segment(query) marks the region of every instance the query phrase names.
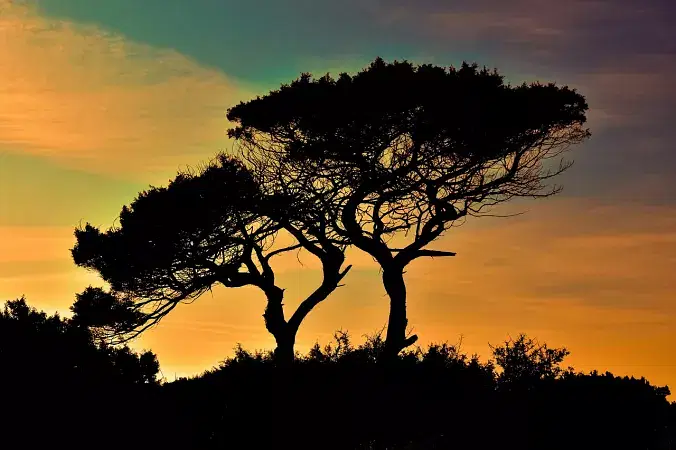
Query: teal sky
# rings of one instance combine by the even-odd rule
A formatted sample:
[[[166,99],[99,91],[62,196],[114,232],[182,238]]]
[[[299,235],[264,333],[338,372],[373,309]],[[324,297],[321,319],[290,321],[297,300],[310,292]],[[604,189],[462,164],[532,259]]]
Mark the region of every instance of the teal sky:
[[[194,58],[202,64],[215,67],[245,82],[274,86],[294,78],[315,62],[337,61],[340,65],[358,63],[358,69],[378,54],[384,57],[413,58],[429,51],[429,44],[411,35],[403,35],[374,19],[373,14],[377,2],[342,2],[295,0],[286,1],[174,0],[151,0],[140,2],[133,0],[106,1],[76,0],[44,0],[39,3],[46,14],[99,25],[124,34],[130,38],[156,46],[175,49]]]

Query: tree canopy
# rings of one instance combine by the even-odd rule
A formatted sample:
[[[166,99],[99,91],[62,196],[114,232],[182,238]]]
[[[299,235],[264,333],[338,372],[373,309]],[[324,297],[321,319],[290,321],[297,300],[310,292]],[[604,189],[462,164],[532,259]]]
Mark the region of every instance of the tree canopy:
[[[200,174],[181,173],[166,187],[153,187],[139,194],[130,206],[124,206],[119,217],[119,225],[103,232],[89,224],[75,231],[76,244],[72,251],[73,259],[77,265],[96,270],[115,292],[126,294],[127,306],[133,306],[144,325],[149,326],[183,301],[194,299],[207,292],[216,281],[233,288],[251,283],[251,274],[239,270],[252,257],[254,246],[263,247],[278,229],[274,224],[260,222],[260,217],[251,212],[259,200],[257,187],[246,169],[234,160],[228,160],[217,166],[210,166]]]
[[[336,80],[329,75],[314,79],[309,73],[261,97],[239,104],[228,111],[228,119],[236,124],[228,134],[239,141],[244,159],[278,185],[303,192],[327,212],[329,232],[373,256],[383,269],[383,284],[390,298],[390,314],[386,341],[393,354],[415,341],[416,336],[406,337],[406,288],[403,277],[404,267],[417,258],[428,256],[454,256],[453,252],[430,249],[428,245],[466,217],[485,215],[496,205],[518,197],[544,197],[557,193],[561,188],[548,182],[570,166],[561,156],[569,147],[590,137],[584,126],[588,107],[583,96],[566,86],[536,83],[511,86],[499,73],[465,63],[459,68],[412,64],[405,61],[388,63],[379,58],[357,75],[341,74]],[[394,236],[406,241],[402,246],[389,244]]]

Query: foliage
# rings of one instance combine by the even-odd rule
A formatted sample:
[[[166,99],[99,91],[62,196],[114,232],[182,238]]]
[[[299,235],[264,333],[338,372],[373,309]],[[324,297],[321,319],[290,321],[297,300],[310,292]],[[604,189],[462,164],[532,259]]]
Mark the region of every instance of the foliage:
[[[116,382],[127,384],[157,383],[157,374],[160,368],[156,356],[150,351],[138,354],[127,347],[112,347],[98,344],[88,329],[81,326],[77,322],[62,318],[57,314],[50,316],[31,307],[22,299],[5,302],[4,311],[0,311],[0,356],[3,366],[19,368],[21,372],[14,370],[10,374],[24,380],[35,376],[49,380],[68,379],[80,379],[97,380],[103,383]]]
[[[317,344],[305,355],[299,355],[294,367],[278,367],[271,352],[250,352],[240,347],[218,367],[194,378],[177,380],[164,386],[164,408],[182,419],[183,429],[174,431],[170,440],[192,448],[268,448],[273,447],[339,449],[529,449],[610,448],[619,449],[660,448],[674,430],[673,409],[665,399],[669,389],[652,386],[645,380],[596,373],[584,374],[558,368],[568,351],[539,344],[523,335],[495,347],[493,354],[501,363],[481,362],[478,357],[465,355],[458,346],[443,343],[402,351],[395,364],[383,364],[384,340],[381,333],[374,334],[359,346],[353,345],[347,333],[337,332],[333,344],[322,346]],[[513,374],[509,381],[503,374],[507,372]],[[527,366],[534,370],[513,370]],[[505,354],[519,356],[502,359]]]
[[[143,314],[134,307],[133,302],[126,298],[104,290],[100,288],[96,288],[89,286],[82,293],[76,294],[76,300],[70,309],[73,314],[72,320],[75,324],[89,328],[93,335],[102,342],[106,342],[106,337],[114,335],[122,330],[128,330],[132,329],[144,320]]]
[[[75,231],[76,244],[72,251],[75,264],[97,271],[115,292],[125,297],[120,301],[132,306],[137,315],[138,321],[121,330],[120,335],[140,328],[139,332],[153,324],[182,301],[197,298],[217,282],[234,287],[248,284],[250,276],[239,271],[252,255],[255,247],[264,247],[266,241],[278,230],[270,223],[258,223],[260,217],[250,210],[259,200],[257,186],[246,169],[234,160],[225,160],[217,166],[209,166],[201,174],[181,173],[166,187],[152,188],[140,193],[130,206],[122,207],[118,226],[103,232],[89,224]],[[246,231],[255,226],[255,233]]]
[[[21,442],[23,447],[32,448],[69,442],[67,446],[90,445],[108,435],[123,414],[128,414],[138,405],[144,405],[146,391],[158,387],[159,362],[150,350],[139,354],[126,347],[111,347],[98,344],[88,329],[73,321],[61,318],[58,314],[50,316],[31,307],[22,299],[8,301],[0,312],[0,394],[4,420],[2,438],[4,442]],[[111,444],[122,438],[123,432],[119,429],[118,436],[111,436],[107,441]],[[64,430],[71,430],[67,436],[63,434]],[[33,429],[38,424],[41,430]]]
[[[559,366],[570,352],[564,348],[548,348],[547,344],[541,344],[534,340],[529,338],[524,334],[520,334],[515,340],[511,339],[505,341],[504,345],[493,348],[493,353],[496,363],[502,370],[498,378],[499,383],[508,387],[512,388],[520,384],[530,386],[536,381],[560,378],[566,371]]]

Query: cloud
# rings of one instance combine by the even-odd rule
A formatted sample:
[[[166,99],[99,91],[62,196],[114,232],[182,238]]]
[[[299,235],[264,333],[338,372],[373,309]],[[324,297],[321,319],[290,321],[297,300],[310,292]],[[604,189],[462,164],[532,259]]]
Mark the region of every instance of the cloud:
[[[587,95],[590,106],[590,123],[598,130],[610,129],[615,130],[621,129],[640,130],[645,135],[649,134],[653,137],[664,137],[668,133],[674,133],[670,125],[676,117],[672,106],[676,100],[676,92],[671,88],[673,75],[676,70],[676,57],[663,55],[646,55],[641,57],[636,56],[623,67],[610,67],[571,76],[571,83]]]
[[[200,65],[171,49],[159,49],[129,41],[123,36],[91,26],[40,17],[34,8],[8,0],[0,0],[0,41],[4,43],[0,62],[0,150],[38,155],[69,165],[92,170],[128,174],[147,173],[196,162],[227,146],[225,110],[248,95],[231,80],[220,72]]]
[[[11,227],[5,226],[0,228],[0,263],[48,261],[56,259],[68,259],[67,249],[74,243],[73,229],[62,227]]]

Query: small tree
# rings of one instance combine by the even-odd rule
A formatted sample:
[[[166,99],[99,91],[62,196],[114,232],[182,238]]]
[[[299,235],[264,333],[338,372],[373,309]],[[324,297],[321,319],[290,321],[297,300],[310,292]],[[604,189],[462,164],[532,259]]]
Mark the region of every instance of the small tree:
[[[453,252],[428,249],[428,245],[466,217],[485,215],[493,206],[518,197],[548,197],[561,189],[546,182],[571,166],[559,157],[569,146],[585,140],[590,134],[583,126],[587,107],[584,97],[571,89],[550,84],[508,85],[498,73],[464,63],[458,70],[427,65],[415,66],[407,62],[387,63],[380,58],[355,76],[342,73],[336,80],[328,75],[317,79],[307,74],[269,94],[230,108],[227,118],[237,124],[228,134],[238,140],[246,159],[273,182],[307,194],[328,213],[330,232],[371,255],[381,265],[383,285],[391,301],[386,342],[391,357],[418,339],[407,335],[405,267],[419,257],[454,256]],[[393,236],[404,242],[398,246]]]
[[[534,383],[541,380],[551,380],[556,379],[567,373],[560,365],[570,353],[566,348],[550,348],[545,344],[541,344],[535,340],[528,337],[524,334],[520,334],[516,339],[508,339],[502,346],[492,347],[493,355],[497,366],[502,369],[497,380],[502,384],[508,386],[530,386]]]
[[[218,283],[228,287],[256,286],[266,294],[265,326],[276,339],[278,360],[288,362],[293,360],[295,337],[300,324],[310,311],[336,289],[350,267],[343,269],[344,246],[313,235],[303,224],[305,220],[316,224],[317,209],[304,216],[303,212],[309,210],[301,198],[267,190],[240,161],[221,155],[197,173],[181,173],[165,188],[152,188],[140,194],[129,207],[122,208],[119,226],[103,232],[89,224],[75,231],[77,242],[71,253],[76,264],[96,271],[113,287],[110,294],[92,288],[79,296],[74,308],[81,319],[94,326],[109,339],[125,341],[136,336],[159,321],[180,303],[194,300]],[[324,276],[321,284],[301,304],[288,320],[284,317],[283,302],[284,290],[277,285],[270,261],[274,256],[301,248],[305,248],[321,260]],[[295,237],[297,242],[286,247],[274,246],[276,237],[284,229]]]

